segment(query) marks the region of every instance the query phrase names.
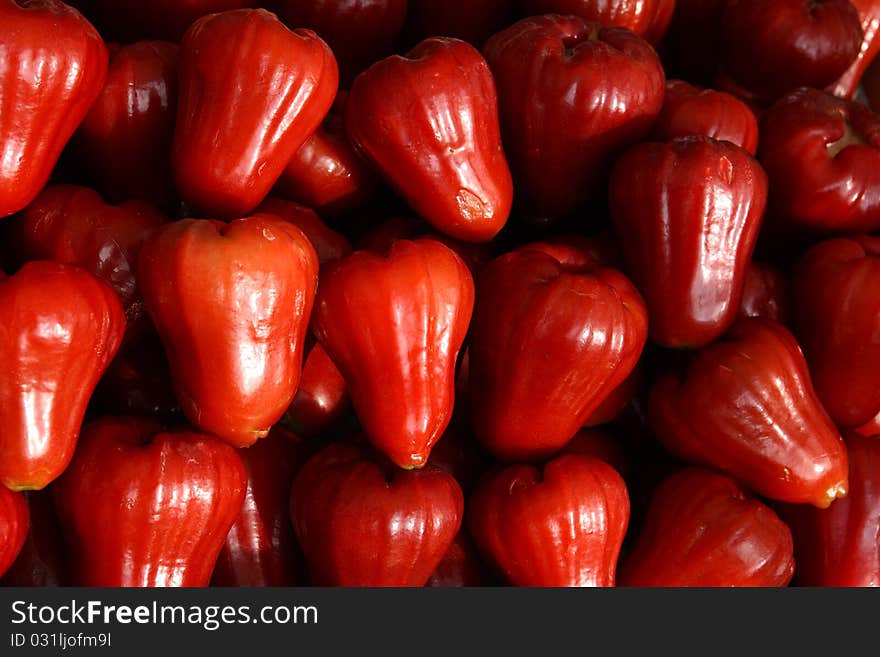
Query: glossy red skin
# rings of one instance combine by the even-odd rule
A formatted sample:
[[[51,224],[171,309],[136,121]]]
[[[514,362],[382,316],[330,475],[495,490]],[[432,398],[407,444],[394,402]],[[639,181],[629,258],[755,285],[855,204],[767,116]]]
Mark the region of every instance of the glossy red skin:
[[[666,142],[646,142],[629,149],[615,164],[611,175],[610,202],[612,221],[622,249],[627,272],[644,296],[649,310],[651,339],[661,346],[677,348],[699,348],[720,336],[735,321],[742,294],[744,279],[760,229],[767,198],[767,177],[757,161],[739,146],[702,137],[685,137]]]
[[[543,14],[574,15],[586,21],[608,26],[616,26],[626,28],[642,37],[653,27],[658,13],[668,11],[663,0],[522,0],[524,12],[527,16],[535,16]]]
[[[431,465],[415,470],[403,470],[353,445],[339,443],[328,446],[308,461],[295,477],[291,492],[290,511],[294,527],[308,566],[311,584],[318,586],[349,586],[353,587],[424,586],[452,543],[461,526],[464,500],[460,487],[449,473]]]
[[[308,207],[292,202],[269,196],[258,208],[258,212],[271,214],[291,223],[296,226],[306,235],[316,252],[320,265],[349,255],[352,251],[352,247],[347,238],[324,223],[316,212]]]
[[[694,354],[681,378],[672,373],[657,378],[650,393],[649,414],[651,425],[661,443],[672,453],[688,462],[713,467],[732,476],[758,494],[774,500],[825,507],[847,493],[847,462],[845,445],[814,391],[805,360],[793,335],[781,324],[761,318],[740,319],[722,339]]]
[[[62,473],[71,459],[89,399],[96,385],[120,346],[125,326],[123,309],[112,287],[79,267],[47,261],[36,261],[26,264],[14,275],[0,280],[0,361],[5,364],[0,380],[0,415],[3,419],[3,430],[0,434],[0,483],[14,490],[42,489]]]
[[[528,250],[511,252],[490,262],[480,273],[469,347],[469,384],[472,422],[476,437],[495,458],[506,462],[544,460],[560,450],[577,432],[592,413],[630,373],[638,361],[647,338],[648,318],[643,300],[631,282],[617,270],[596,266],[569,270],[546,253]]]
[[[853,98],[867,70],[880,52],[880,2],[876,0],[851,0],[859,15],[862,31],[862,40],[858,55],[849,67],[827,90],[831,93],[840,97],[849,99]]]
[[[681,77],[694,84],[707,85],[715,80],[721,53],[721,36],[723,17],[726,0],[676,0],[674,12],[661,44],[666,68],[671,77]]]
[[[816,90],[802,89],[779,100],[762,118],[761,131],[764,136],[759,156],[769,175],[771,188],[770,208],[779,219],[801,231],[816,235],[828,235],[873,230],[880,227],[880,175],[875,168],[880,162],[880,119],[860,103],[846,101]]]
[[[372,63],[392,53],[394,43],[403,26],[407,11],[407,0],[276,0],[276,12],[292,28],[307,28],[313,30],[328,43],[339,63],[340,78],[347,82]]]
[[[469,587],[491,585],[491,579],[486,572],[483,562],[466,529],[462,527],[429,579],[426,586],[433,587]]]
[[[617,562],[629,519],[629,497],[623,480],[613,468],[602,460],[584,454],[566,454],[557,457],[541,467],[517,464],[489,471],[469,498],[466,519],[468,529],[481,554],[511,585],[531,587],[609,587],[615,585]]]
[[[523,19],[489,39],[483,50],[496,79],[504,144],[516,184],[517,201],[528,214],[544,219],[558,219],[576,211],[585,203],[606,193],[607,171],[617,154],[646,135],[663,104],[665,76],[659,59],[650,44],[621,27],[602,27],[579,18],[549,15]]]
[[[411,208],[441,233],[465,242],[486,242],[492,239],[506,223],[512,204],[512,181],[501,142],[496,89],[491,71],[479,51],[465,41],[439,37],[424,40],[404,56],[392,56],[375,63],[354,80],[346,103],[345,124],[348,139],[375,167]]]
[[[791,317],[789,281],[785,274],[777,267],[763,262],[752,261],[747,268],[739,310],[738,317],[763,317],[788,325]]]
[[[231,528],[217,559],[211,580],[211,586],[255,587],[295,586],[301,583],[301,557],[289,515],[290,490],[294,476],[306,457],[304,446],[296,436],[276,426],[267,438],[248,448],[237,450],[247,471],[247,486],[241,510]]]
[[[251,0],[151,0],[147,3],[140,0],[71,0],[70,4],[75,5],[88,16],[108,39],[126,42],[133,42],[145,39],[161,39],[173,42],[179,42],[190,25],[199,18],[211,13],[228,11],[262,4]]]
[[[4,575],[16,559],[23,546],[28,535],[30,520],[29,510],[24,493],[12,491],[0,485],[0,576]]]
[[[152,419],[104,418],[85,425],[74,460],[53,488],[54,501],[61,522],[75,585],[126,587],[207,587],[220,549],[243,504],[247,482],[247,473],[238,452],[214,437],[189,431],[166,432]]]
[[[775,0],[770,5],[764,0],[727,0],[722,25],[722,60],[725,73],[744,88],[765,100],[771,101],[800,86],[822,88],[834,82],[854,61],[860,49],[863,35],[859,15],[849,0]]]
[[[307,351],[302,370],[302,374],[294,397],[283,418],[284,424],[303,436],[314,436],[323,434],[337,421],[350,406],[350,398],[346,382],[342,374],[330,358],[321,344],[316,341]]]
[[[377,186],[378,180],[377,175],[351,145],[346,137],[341,116],[330,113],[325,120],[306,140],[289,161],[280,176],[275,188],[279,195],[301,203],[316,210],[321,216],[334,217],[357,208],[369,200]]]
[[[785,587],[791,582],[795,566],[791,531],[772,509],[743,490],[734,479],[711,470],[698,467],[687,467],[677,471],[663,480],[653,494],[644,523],[620,569],[619,585],[635,587]]]
[[[9,220],[7,239],[12,238],[17,259],[22,263],[29,260],[46,260],[77,265],[108,283],[118,295],[125,311],[127,345],[136,340],[146,331],[145,311],[136,276],[138,255],[145,239],[164,224],[165,218],[155,207],[145,201],[127,201],[119,205],[106,204],[94,190],[77,185],[48,185],[34,201],[19,215]]]
[[[394,463],[402,468],[417,468],[426,464],[431,448],[447,427],[452,416],[456,360],[470,323],[474,297],[473,278],[463,261],[453,251],[434,239],[396,240],[386,256],[362,250],[327,266],[323,271],[311,323],[315,335],[346,380],[355,411],[370,442]]]
[[[847,496],[823,510],[800,505],[785,505],[781,510],[782,516],[790,525],[793,532],[797,565],[794,584],[801,586],[836,587],[880,587],[880,479],[880,435],[862,436],[847,434],[846,439],[848,450],[850,487]]]
[[[752,155],[756,154],[758,142],[758,120],[750,107],[734,95],[719,91],[697,87],[683,80],[667,80],[663,107],[650,133],[650,140],[665,141],[680,137],[703,135],[717,140],[729,141],[746,150]]]
[[[108,65],[107,48],[96,30],[79,12],[59,0],[1,0],[0,5],[0,22],[4,27],[3,46],[0,50],[0,180],[0,219],[20,210],[35,198],[46,183],[63,149],[103,87]]]
[[[338,70],[332,51],[313,31],[301,29],[290,31],[271,11],[246,9],[205,16],[190,27],[181,43],[179,65],[179,97],[172,152],[173,175],[182,200],[203,215],[224,218],[240,217],[250,213],[266,197],[289,161],[327,114],[338,89]]]
[[[471,0],[466,3],[437,2],[436,0],[408,0],[407,18],[415,32],[422,38],[437,36],[455,37],[466,41],[479,48],[495,32],[501,29],[509,21],[513,4],[507,0]]]
[[[50,488],[43,491],[30,491],[22,494],[26,500],[30,520],[26,536],[16,559],[8,568],[0,581],[1,586],[42,587],[56,587],[65,585],[67,581],[63,540],[58,520],[54,509]],[[4,495],[5,488],[0,487],[0,498]]]
[[[88,180],[108,201],[119,203],[132,199],[145,199],[162,206],[169,204],[174,196],[170,164],[177,100],[177,44],[163,41],[142,41],[113,48],[106,80],[103,88],[74,135],[71,148],[78,166],[86,168]]]
[[[803,232],[825,235],[874,230],[880,228],[880,118],[860,103],[846,101],[817,90],[801,89],[779,100],[762,117],[759,157],[768,174],[771,192],[769,207],[775,217]]]
[[[294,225],[272,215],[258,214],[228,223],[212,220],[185,219],[172,223],[152,236],[143,246],[139,262],[139,278],[147,310],[165,346],[176,394],[185,415],[197,429],[215,434],[236,447],[244,447],[267,435],[271,426],[280,419],[293,398],[301,372],[304,342],[317,284],[318,258],[306,235]]]
[[[877,380],[877,373],[880,366],[880,346],[876,337],[880,328],[880,238],[867,236],[826,240],[814,246],[800,259],[792,276],[795,329],[803,347],[818,396],[829,414],[839,427],[854,428],[867,422],[880,412],[880,387]]]

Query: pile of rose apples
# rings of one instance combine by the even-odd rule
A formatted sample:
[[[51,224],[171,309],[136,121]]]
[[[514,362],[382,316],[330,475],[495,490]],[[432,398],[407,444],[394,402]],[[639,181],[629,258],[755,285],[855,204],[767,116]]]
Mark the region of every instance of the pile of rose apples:
[[[0,0],[0,575],[12,586],[880,586],[880,116],[880,0],[267,0]]]

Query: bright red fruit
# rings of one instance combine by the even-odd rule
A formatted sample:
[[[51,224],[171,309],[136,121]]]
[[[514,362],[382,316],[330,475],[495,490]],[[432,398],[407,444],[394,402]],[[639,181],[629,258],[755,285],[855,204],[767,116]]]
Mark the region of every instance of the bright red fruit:
[[[107,204],[93,189],[71,185],[49,185],[22,213],[10,219],[4,227],[16,263],[23,263],[29,260],[46,260],[77,265],[108,283],[118,295],[125,311],[127,345],[146,331],[145,311],[136,277],[138,256],[144,240],[165,223],[165,218],[154,206],[142,201],[128,201],[116,206]]]
[[[59,0],[0,0],[0,22],[3,26],[3,43],[0,49],[0,218],[21,210],[34,199],[46,183],[65,145],[84,117],[103,86],[108,66],[107,48],[95,28],[77,11]]]
[[[291,491],[290,512],[296,533],[304,552],[313,586],[424,586],[452,543],[461,526],[463,511],[463,495],[454,478],[444,470],[431,465],[415,470],[403,470],[353,445],[333,444],[310,459],[297,474]]]
[[[853,97],[859,86],[865,73],[880,51],[880,2],[876,0],[850,0],[857,11],[860,19],[863,36],[858,54],[850,66],[828,89],[832,94],[849,99]]]
[[[289,514],[290,491],[294,475],[306,458],[305,446],[298,437],[276,426],[269,436],[250,447],[237,450],[247,472],[247,486],[242,507],[228,534],[218,557],[211,580],[212,586],[294,586],[301,582],[301,558]]]
[[[826,240],[809,249],[799,261],[792,277],[796,332],[803,347],[818,396],[834,421],[841,427],[854,428],[867,422],[880,412],[880,343],[877,338],[880,333],[880,238],[867,236]]]
[[[469,382],[472,423],[478,439],[496,458],[506,461],[541,460],[553,455],[569,441],[606,397],[630,374],[640,356],[647,337],[648,319],[643,300],[631,282],[618,271],[595,264],[569,268],[543,251],[524,249],[497,258],[482,269],[478,282],[469,353]]]
[[[747,268],[739,312],[739,317],[764,317],[787,325],[790,320],[790,295],[788,278],[781,270],[772,265],[762,262],[752,261]]]
[[[488,471],[468,500],[467,525],[480,553],[514,586],[583,587],[614,586],[617,562],[629,519],[629,498],[623,479],[611,466],[594,457],[578,454],[566,454],[552,460],[541,468],[530,465],[513,465]]]
[[[850,0],[775,0],[771,3],[761,0],[727,0],[722,23],[723,70],[739,85],[764,100],[771,101],[801,86],[824,88],[843,74],[854,61],[860,49],[863,35],[859,15]]]
[[[822,509],[847,493],[847,465],[845,445],[814,391],[803,355],[795,339],[785,327],[770,320],[752,318],[738,320],[723,338],[694,354],[681,377],[671,373],[658,378],[651,391],[649,409],[651,424],[661,442],[673,453],[689,462],[715,467],[731,475],[757,493],[775,500],[811,504]]]
[[[469,242],[490,241],[506,223],[512,204],[512,182],[502,146],[498,118],[496,89],[491,71],[479,51],[464,41],[448,38],[430,38],[421,42],[404,56],[392,56],[375,63],[355,79],[347,99],[345,113],[346,132],[351,142],[370,160],[413,210],[438,230],[454,238]]]
[[[783,587],[788,585],[794,573],[793,545],[791,531],[772,509],[744,491],[734,479],[707,469],[690,467],[679,470],[662,481],[654,493],[643,526],[621,567],[619,581],[621,586],[656,587]]]
[[[783,97],[763,114],[760,125],[761,135],[759,158],[768,175],[770,187],[769,209],[773,219],[804,234],[826,235],[880,229],[880,118],[861,103],[844,100],[818,90],[804,88]]]
[[[322,273],[312,320],[313,331],[346,380],[354,408],[369,440],[393,462],[404,469],[425,465],[432,446],[440,438],[451,418],[454,399],[455,362],[470,323],[474,296],[472,276],[462,260],[453,251],[434,239],[395,240],[386,256],[364,250],[326,266]]]
[[[180,45],[178,109],[173,142],[172,162],[176,184],[183,200],[202,215],[231,218],[247,215],[265,198],[289,161],[327,114],[337,91],[338,71],[332,51],[312,30],[289,30],[273,13],[260,9],[247,9],[207,15],[192,25]]]
[[[3,576],[16,559],[23,546],[28,535],[30,523],[30,514],[24,493],[12,491],[0,485],[0,576]]]
[[[849,434],[846,438],[849,466],[849,491],[846,497],[821,510],[801,505],[787,505],[781,509],[782,516],[790,523],[794,536],[797,565],[795,583],[801,586],[844,587],[880,587],[880,479],[880,436],[876,435],[868,437]]]
[[[166,349],[177,398],[190,422],[200,430],[213,433],[237,447],[250,445],[265,435],[281,417],[293,398],[301,372],[304,341],[317,284],[318,258],[307,237],[291,223],[271,215],[259,214],[226,223],[213,220],[184,219],[167,225],[144,244],[139,261],[139,278],[146,306]]]
[[[732,94],[695,86],[682,80],[667,80],[664,103],[650,134],[651,140],[662,141],[689,136],[704,136],[723,141],[730,141],[755,156],[758,143],[758,120],[748,105]]]
[[[735,320],[742,295],[745,274],[755,246],[766,202],[768,180],[758,161],[738,146],[704,137],[685,137],[666,142],[647,142],[634,146],[616,161],[611,175],[610,204],[613,222],[630,276],[645,298],[649,310],[651,339],[661,346],[699,348],[720,336]]]
[[[608,168],[620,152],[646,135],[663,104],[665,75],[658,56],[647,42],[625,29],[603,27],[572,16],[539,16],[524,19],[490,38],[483,49],[496,80],[504,145],[516,183],[517,202],[530,215],[543,220],[563,217],[579,209],[585,202],[605,195]]]
[[[125,327],[123,308],[111,287],[79,267],[46,261],[26,263],[14,276],[0,279],[0,360],[4,365],[0,383],[0,415],[3,419],[3,430],[0,434],[0,483],[14,490],[42,489],[62,473],[71,459],[89,399],[98,381],[119,348]]]
[[[108,418],[85,424],[77,452],[70,466],[53,488],[54,499],[63,530],[76,586],[170,587],[207,587],[221,546],[242,505],[247,482],[247,473],[236,451],[216,438],[187,431],[165,432],[152,419]]]
[[[74,135],[70,149],[77,166],[85,169],[88,182],[98,190],[104,198],[116,203],[134,199],[145,199],[162,206],[168,205],[174,196],[171,168],[171,151],[177,103],[177,70],[178,48],[176,43],[160,41],[144,41],[112,48],[108,75],[103,88]]]
[[[523,7],[526,15],[553,14],[578,16],[586,21],[608,26],[616,26],[626,28],[642,37],[653,28],[659,14],[665,15],[669,10],[667,0],[522,0]]]
[[[407,10],[407,0],[275,0],[278,14],[291,28],[306,28],[314,30],[331,47],[339,65],[341,79],[347,82],[376,60],[391,54],[394,43],[403,26]]]

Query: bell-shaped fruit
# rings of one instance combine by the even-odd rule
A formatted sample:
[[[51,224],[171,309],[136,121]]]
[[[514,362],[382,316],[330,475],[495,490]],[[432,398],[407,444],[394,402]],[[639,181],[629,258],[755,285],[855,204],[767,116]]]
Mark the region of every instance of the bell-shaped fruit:
[[[106,46],[96,29],[76,10],[59,0],[0,0],[0,25],[4,26],[0,52],[0,218],[21,210],[33,200],[45,185],[64,147],[84,117],[104,84],[109,58]]]
[[[592,262],[567,266],[540,249],[524,248],[496,258],[479,275],[469,351],[470,412],[476,437],[497,458],[505,461],[544,460],[559,450],[572,438],[604,400],[632,373],[647,339],[648,317],[643,300],[633,284],[621,272]]]
[[[547,221],[567,217],[589,201],[605,197],[608,169],[620,152],[646,135],[663,104],[665,74],[654,48],[627,29],[592,24],[573,16],[548,15],[527,18],[492,36],[483,49],[496,80],[503,140],[516,185],[517,204],[534,220]]]
[[[271,215],[259,214],[227,223],[206,219],[186,219],[170,223],[146,241],[139,257],[139,280],[148,312],[164,344],[177,397],[186,416],[196,428],[217,435],[236,447],[247,446],[266,435],[289,405],[296,390],[302,366],[303,347],[317,284],[318,258],[305,234],[291,223]]]
[[[649,417],[658,438],[672,453],[689,462],[711,466],[731,475],[754,492],[775,500],[810,504],[823,509],[847,492],[847,460],[845,446],[839,433],[816,396],[804,357],[794,336],[781,324],[761,318],[739,319],[723,338],[694,354],[681,375],[667,373],[656,380],[650,393]]]
[[[4,363],[0,383],[0,413],[3,429],[0,433],[0,483],[14,490],[42,489],[62,473],[72,458],[89,399],[98,382],[119,348],[125,328],[125,318],[122,305],[111,287],[88,272],[76,266],[40,260],[27,263],[12,276],[0,279],[0,362]]]
[[[172,154],[174,178],[183,201],[203,216],[234,218],[251,213],[270,191],[290,159],[326,116],[338,89],[338,68],[331,49],[313,31],[302,29],[290,30],[272,13],[262,9],[244,9],[210,14],[196,21],[188,30],[181,43],[179,57],[179,95]]]
[[[624,256],[627,272],[644,296],[650,315],[650,338],[659,345],[677,348],[699,348],[720,336],[735,321],[741,298],[745,274],[756,244],[767,197],[767,177],[759,164],[749,153],[734,144],[703,137],[685,137],[666,142],[647,142],[634,146],[615,163],[611,176],[610,197],[612,219]]]
[[[438,230],[456,239],[471,242],[486,242],[492,239],[506,223],[512,204],[512,182],[501,141],[496,90],[492,73],[479,51],[469,44],[457,39],[437,37],[424,40],[404,56],[390,56],[375,63],[355,78],[346,102],[345,117],[346,132],[351,142],[367,157],[412,209]]]
[[[463,511],[463,493],[452,475],[431,464],[415,470],[403,470],[368,450],[351,444],[337,443],[326,447],[307,462],[295,477],[291,493],[290,512],[296,533],[304,552],[312,584],[319,586],[424,586],[453,542],[461,526]]]
[[[313,332],[346,380],[353,405],[367,438],[394,463],[406,469],[425,465],[431,448],[445,430],[452,416],[456,359],[467,332],[473,307],[474,288],[471,274],[461,258],[441,242],[431,239],[393,241],[387,256],[362,250],[324,267],[312,319]]]
[[[770,507],[748,493],[731,477],[701,467],[685,467],[666,477],[654,492],[641,529],[621,566],[619,581],[621,586],[654,587],[787,587],[794,573],[793,543],[790,529]]]
[[[113,587],[207,587],[221,547],[243,503],[247,481],[247,474],[237,451],[214,437],[187,431],[164,432],[159,424],[146,418],[104,418],[84,425],[81,441],[72,464],[52,489],[67,546],[75,585]]]
[[[541,466],[516,464],[488,471],[468,500],[467,525],[480,553],[513,586],[571,587],[614,587],[617,564],[630,513],[629,496],[623,479],[611,466],[595,457],[579,454],[564,454]]]

